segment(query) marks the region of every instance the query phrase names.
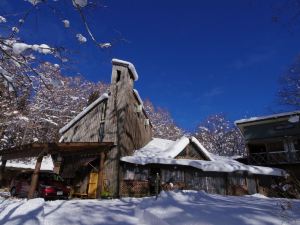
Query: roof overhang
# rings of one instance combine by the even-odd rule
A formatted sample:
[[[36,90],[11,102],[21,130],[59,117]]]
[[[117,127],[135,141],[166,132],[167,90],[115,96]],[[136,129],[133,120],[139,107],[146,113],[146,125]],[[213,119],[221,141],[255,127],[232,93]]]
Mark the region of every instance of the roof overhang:
[[[300,110],[298,111],[287,112],[275,114],[265,116],[257,117],[253,117],[246,119],[241,119],[234,122],[236,124],[234,125],[241,126],[251,124],[263,123],[267,123],[267,121],[278,120],[279,120],[291,117],[292,116],[298,115],[300,114]]]
[[[109,151],[114,144],[113,142],[102,142],[98,143],[80,142],[71,142],[69,143],[34,143],[23,145],[9,149],[1,150],[0,153],[2,160],[8,160],[22,158],[33,157],[37,157],[42,155],[51,154],[60,154],[61,156],[76,155],[83,155],[81,156],[87,155],[91,156],[100,154],[101,152],[105,152]]]
[[[269,115],[265,116],[257,117],[250,117],[252,118],[238,120],[234,122],[235,124],[244,135],[244,133],[245,128],[252,126],[254,126],[266,124],[271,124],[275,122],[285,122],[289,121],[291,117],[298,116],[300,116],[300,111],[291,111],[293,112],[288,112],[276,114]]]

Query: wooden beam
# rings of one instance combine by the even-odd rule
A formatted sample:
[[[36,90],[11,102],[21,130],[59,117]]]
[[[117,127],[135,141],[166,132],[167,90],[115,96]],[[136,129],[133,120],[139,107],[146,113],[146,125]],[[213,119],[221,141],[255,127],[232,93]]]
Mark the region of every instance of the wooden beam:
[[[7,160],[30,157],[38,157],[42,152],[50,154],[55,154],[60,153],[63,155],[68,155],[68,154],[72,155],[76,154],[81,155],[81,154],[86,155],[86,154],[91,155],[98,155],[102,151],[109,151],[114,144],[112,142],[90,143],[85,143],[72,142],[68,143],[35,143],[14,147],[16,148],[7,149],[0,151],[0,156],[2,156],[2,161],[3,159]],[[47,151],[44,150],[47,149]]]
[[[4,183],[4,176],[6,164],[7,160],[2,160],[2,162],[0,170],[0,188],[3,187]]]
[[[100,161],[98,173],[98,177],[97,192],[97,198],[101,198],[102,191],[103,189],[103,177],[104,167],[105,157],[107,155],[103,152],[101,152],[100,157]]]
[[[39,174],[41,166],[41,165],[43,158],[43,153],[42,155],[38,157],[36,163],[33,175],[32,176],[30,188],[28,194],[28,199],[31,199],[35,197],[34,194],[37,188]]]

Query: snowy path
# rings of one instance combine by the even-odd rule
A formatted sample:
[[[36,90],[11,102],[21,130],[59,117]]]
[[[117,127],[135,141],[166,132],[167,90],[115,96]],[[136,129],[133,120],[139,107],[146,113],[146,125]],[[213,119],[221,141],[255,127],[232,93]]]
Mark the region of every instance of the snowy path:
[[[25,200],[6,198],[0,197],[0,225],[94,225],[98,224],[113,225],[201,225],[215,224],[230,225],[269,225],[300,224],[300,201],[270,198],[264,198],[260,196],[248,196],[240,197],[230,196],[212,195],[201,192],[189,191],[187,192],[163,192],[157,201],[153,198],[145,198],[141,199],[133,198],[128,198],[112,200],[88,200],[50,201],[46,202],[42,199]]]

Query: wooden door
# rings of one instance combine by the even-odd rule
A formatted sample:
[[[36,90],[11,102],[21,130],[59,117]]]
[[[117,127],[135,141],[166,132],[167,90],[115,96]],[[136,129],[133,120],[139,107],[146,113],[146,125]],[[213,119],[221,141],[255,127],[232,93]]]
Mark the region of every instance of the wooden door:
[[[90,175],[89,179],[88,192],[88,197],[91,198],[96,198],[97,192],[98,177],[98,173],[96,172],[91,172]]]

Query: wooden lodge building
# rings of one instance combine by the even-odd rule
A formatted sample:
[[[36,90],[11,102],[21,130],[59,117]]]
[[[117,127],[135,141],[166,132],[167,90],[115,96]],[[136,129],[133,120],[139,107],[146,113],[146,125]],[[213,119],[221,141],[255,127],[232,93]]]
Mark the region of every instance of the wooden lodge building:
[[[245,140],[248,153],[248,157],[246,160],[247,164],[253,165],[270,166],[280,168],[287,170],[290,174],[296,176],[299,180],[300,178],[300,111],[292,111],[294,112],[289,112],[265,116],[263,117],[255,117],[236,121],[235,123],[242,133]]]
[[[76,194],[93,198],[103,196],[117,197],[124,196],[144,196],[153,194],[157,181],[162,189],[181,189],[204,190],[211,193],[228,194],[250,194],[257,193],[261,186],[270,186],[274,179],[279,179],[286,175],[284,170],[275,168],[246,165],[226,157],[215,156],[207,151],[196,138],[185,136],[175,141],[153,138],[152,133],[152,126],[143,107],[143,103],[138,93],[134,88],[134,83],[138,78],[135,67],[129,62],[113,59],[110,91],[97,99],[60,130],[61,138],[59,143],[39,144],[33,144],[2,151],[2,172],[7,160],[16,158],[33,156],[38,157],[35,169],[38,173],[43,155],[51,154],[54,164],[54,171],[62,175],[73,188]]]

